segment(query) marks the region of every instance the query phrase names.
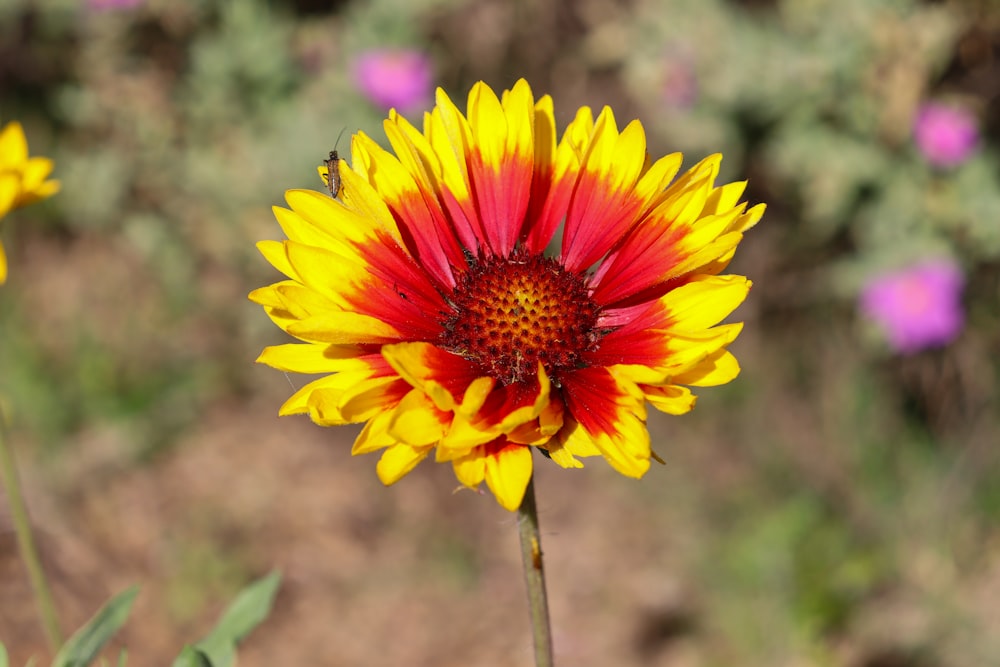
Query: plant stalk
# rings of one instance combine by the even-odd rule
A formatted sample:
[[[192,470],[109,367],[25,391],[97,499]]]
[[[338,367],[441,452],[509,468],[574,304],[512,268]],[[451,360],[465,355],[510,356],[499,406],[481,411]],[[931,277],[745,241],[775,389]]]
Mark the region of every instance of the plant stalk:
[[[52,594],[39,557],[19,482],[14,456],[7,440],[6,422],[0,407],[0,469],[18,545],[21,557],[28,571],[42,625],[51,648],[55,653],[62,644],[62,636]]]
[[[528,596],[533,635],[536,667],[553,667],[554,663],[552,641],[544,576],[544,571],[533,479],[532,475],[518,511],[518,521],[522,559]]]

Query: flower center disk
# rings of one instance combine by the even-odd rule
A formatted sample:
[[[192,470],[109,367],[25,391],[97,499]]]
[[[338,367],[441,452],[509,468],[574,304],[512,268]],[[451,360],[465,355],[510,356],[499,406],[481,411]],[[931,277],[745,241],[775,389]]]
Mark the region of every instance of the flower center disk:
[[[481,365],[487,374],[504,384],[520,382],[535,377],[540,362],[551,379],[558,385],[560,370],[577,368],[583,365],[582,355],[597,348],[602,333],[595,328],[599,308],[590,297],[583,275],[566,271],[556,260],[540,255],[526,255],[516,251],[509,257],[490,257],[471,261],[469,270],[462,274],[449,298],[453,310],[445,317],[440,343],[443,348]]]

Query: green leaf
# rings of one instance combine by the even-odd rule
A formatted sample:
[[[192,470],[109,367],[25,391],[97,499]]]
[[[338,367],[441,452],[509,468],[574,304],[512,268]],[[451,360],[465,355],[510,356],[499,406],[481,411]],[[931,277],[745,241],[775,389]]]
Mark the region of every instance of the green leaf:
[[[212,662],[206,654],[197,648],[189,646],[185,646],[181,653],[172,663],[172,667],[213,667]]]
[[[127,619],[132,605],[138,592],[138,587],[133,586],[110,600],[81,628],[69,639],[59,652],[53,662],[53,667],[85,667],[94,659],[108,640],[117,632]]]
[[[226,610],[213,630],[204,638],[194,647],[208,656],[211,667],[230,667],[235,663],[236,644],[268,617],[275,594],[280,583],[281,576],[279,572],[273,572],[267,576],[251,584],[242,590]]]
[[[5,647],[1,641],[0,644],[0,667],[9,667],[9,661],[7,652]]]

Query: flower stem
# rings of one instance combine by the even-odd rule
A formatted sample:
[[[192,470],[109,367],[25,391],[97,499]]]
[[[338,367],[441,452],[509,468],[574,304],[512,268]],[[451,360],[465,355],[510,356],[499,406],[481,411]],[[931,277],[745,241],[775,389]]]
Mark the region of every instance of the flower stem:
[[[518,520],[522,560],[528,594],[531,619],[533,631],[536,667],[553,667],[554,661],[542,556],[533,478],[528,483],[524,498],[518,510]]]
[[[53,599],[34,540],[18,478],[13,452],[7,441],[6,425],[2,409],[0,409],[0,469],[21,556],[28,571],[43,627],[52,650],[56,651],[62,644],[62,636]]]

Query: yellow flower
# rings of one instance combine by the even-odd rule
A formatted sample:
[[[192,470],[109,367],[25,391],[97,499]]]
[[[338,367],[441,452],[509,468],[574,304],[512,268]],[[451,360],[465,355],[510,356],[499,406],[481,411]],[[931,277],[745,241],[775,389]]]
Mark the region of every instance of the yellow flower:
[[[19,122],[10,122],[0,132],[0,219],[12,210],[44,199],[56,193],[59,189],[59,182],[47,179],[54,165],[50,159],[39,157],[29,158],[26,138]],[[0,284],[5,283],[7,272],[7,263],[3,245],[0,241]]]
[[[621,474],[641,478],[653,456],[646,424],[647,404],[673,415],[689,411],[696,400],[688,387],[724,384],[737,376],[739,365],[726,348],[740,332],[741,324],[717,325],[745,299],[751,283],[744,276],[720,276],[745,232],[759,220],[765,207],[738,203],[746,183],[715,186],[721,156],[710,156],[677,178],[682,156],[673,153],[651,164],[642,126],[635,120],[620,131],[609,107],[594,118],[590,108],[581,108],[558,141],[551,97],[535,100],[527,83],[521,80],[500,98],[482,82],[471,89],[466,117],[441,90],[421,132],[393,110],[383,125],[395,155],[361,132],[353,138],[351,167],[339,160],[342,202],[310,189],[286,192],[289,209],[274,208],[287,240],[259,242],[260,252],[288,278],[250,294],[279,327],[302,342],[268,347],[257,360],[284,371],[324,375],[298,390],[279,410],[282,415],[306,413],[320,425],[365,424],[351,451],[356,454],[384,450],[376,472],[385,484],[395,483],[432,452],[438,462],[451,462],[459,482],[473,488],[485,481],[503,508],[518,508],[533,470],[533,448],[564,468],[583,467],[577,457],[601,455]]]

